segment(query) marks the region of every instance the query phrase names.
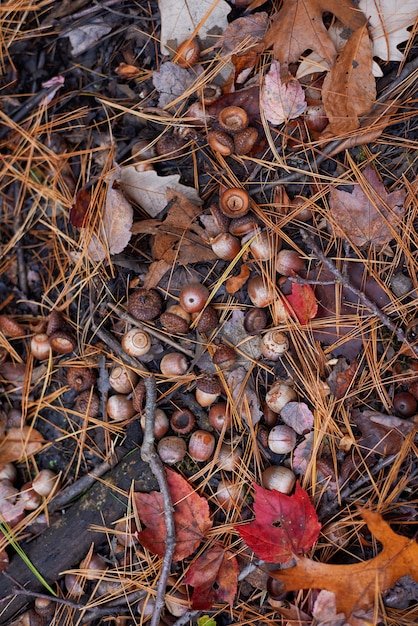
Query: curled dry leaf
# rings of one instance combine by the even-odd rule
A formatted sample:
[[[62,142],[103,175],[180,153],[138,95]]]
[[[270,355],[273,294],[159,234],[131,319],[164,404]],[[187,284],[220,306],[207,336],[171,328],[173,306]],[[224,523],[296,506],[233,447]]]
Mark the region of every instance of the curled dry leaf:
[[[246,283],[249,277],[251,272],[250,267],[246,263],[242,263],[240,269],[239,275],[230,277],[227,279],[225,284],[227,293],[233,294],[240,290]]]
[[[264,83],[261,95],[261,103],[266,119],[271,123],[277,125],[298,117],[304,112],[307,106],[303,89],[299,82],[291,76],[290,79],[283,82],[280,73],[280,62],[273,61],[269,70],[264,79]]]
[[[121,171],[118,165],[116,169],[109,175],[106,197],[102,215],[97,229],[96,234],[91,235],[88,245],[88,252],[91,260],[97,262],[105,259],[108,255],[117,254],[123,251],[128,244],[132,234],[131,229],[133,221],[133,209],[130,203],[119,189],[119,184]],[[82,231],[88,230],[83,227]]]
[[[249,48],[261,43],[265,35],[268,25],[268,15],[264,11],[259,13],[247,15],[236,19],[229,24],[215,45],[216,49],[222,47],[230,52],[243,52],[247,55]],[[246,49],[242,50],[244,41]]]
[[[405,190],[398,190],[388,193],[380,180],[375,170],[371,165],[367,165],[359,177],[352,193],[336,189],[330,189],[330,208],[336,235],[348,240],[354,246],[362,247],[369,244],[381,248],[394,238],[399,231],[401,219],[405,211],[403,204],[406,196]]]
[[[372,46],[366,25],[353,33],[330,71],[325,77],[322,92],[322,98],[329,124],[323,132],[324,137],[342,135],[360,127],[359,118],[370,111],[376,99],[376,85],[372,70]]]

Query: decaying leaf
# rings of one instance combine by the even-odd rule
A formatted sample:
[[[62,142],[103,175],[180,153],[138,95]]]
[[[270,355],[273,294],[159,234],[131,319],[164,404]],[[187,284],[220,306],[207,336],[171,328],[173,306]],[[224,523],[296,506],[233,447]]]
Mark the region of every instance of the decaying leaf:
[[[305,110],[307,105],[302,87],[298,81],[292,77],[287,81],[282,81],[280,74],[280,62],[273,61],[269,70],[264,79],[264,83],[261,95],[261,101],[266,119],[271,123],[277,125],[300,116]]]
[[[112,25],[107,24],[103,19],[99,18],[96,20],[89,20],[88,23],[81,25],[76,28],[70,28],[67,33],[72,49],[72,55],[75,57],[82,54],[97,44],[100,39],[108,34],[112,29]]]
[[[357,359],[353,359],[349,365],[346,360],[342,358],[340,358],[327,379],[331,392],[337,400],[343,398],[349,388],[352,384],[353,380],[357,373],[358,369],[358,364]]]
[[[245,422],[255,424],[263,417],[258,396],[254,389],[252,378],[244,367],[237,367],[228,374],[227,381],[235,406],[240,417]]]
[[[106,258],[108,254],[117,254],[123,251],[128,244],[132,234],[131,229],[133,221],[133,210],[132,206],[119,189],[118,185],[120,178],[120,168],[117,166],[110,176],[108,182],[105,202],[102,215],[96,233],[91,236],[88,243],[88,252],[92,261],[100,261]],[[83,227],[81,232],[85,232],[87,229]]]
[[[303,434],[312,430],[314,423],[314,415],[305,402],[288,402],[283,408],[280,413],[281,418],[285,424],[289,426],[299,434]]]
[[[268,15],[264,11],[259,13],[251,14],[233,20],[227,27],[215,45],[216,49],[222,47],[231,52],[237,52],[241,51],[244,43],[246,44],[244,50],[246,54],[249,48],[261,43],[265,35],[268,25]]]
[[[405,575],[410,575],[418,582],[418,545],[415,539],[410,539],[395,533],[379,514],[365,509],[360,509],[360,513],[374,537],[383,544],[383,548],[379,555],[369,560],[363,562],[343,565],[322,563],[303,557],[295,557],[297,566],[283,570],[270,572],[272,576],[283,582],[286,591],[305,589],[324,589],[335,593],[337,601],[337,611],[345,613],[349,622],[349,617],[358,610],[367,610],[374,606],[376,598],[384,591],[388,589],[400,578]]]
[[[329,122],[322,136],[341,135],[359,128],[360,124],[359,118],[370,111],[376,99],[376,85],[372,70],[372,47],[366,25],[353,33],[330,71],[325,77],[322,92],[322,98]]]
[[[174,520],[176,539],[176,544],[173,561],[179,561],[189,556],[198,546],[213,523],[210,517],[209,505],[206,499],[198,495],[193,487],[181,476],[166,467],[167,480],[174,511]],[[163,557],[165,552],[166,528],[164,518],[164,506],[161,494],[155,491],[150,493],[135,493],[134,500],[139,519],[145,524],[147,528],[139,532],[139,539],[142,545],[153,553]]]
[[[226,550],[221,546],[215,546],[206,551],[192,563],[184,579],[185,584],[192,585],[194,589],[192,596],[192,608],[195,610],[206,610],[211,608],[214,604],[222,601],[227,603],[232,606],[237,589],[239,568],[236,558],[231,552]]]
[[[337,235],[346,239],[354,246],[362,247],[369,244],[379,247],[385,246],[399,231],[401,219],[405,211],[403,204],[407,193],[403,190],[398,190],[388,193],[371,165],[367,165],[354,188],[352,193],[336,189],[330,189],[330,205],[333,222]]]
[[[201,212],[198,206],[176,189],[166,188],[166,204],[169,203],[169,209],[164,220],[160,221],[156,219],[144,220],[135,223],[132,227],[132,233],[136,234],[141,233],[152,235],[151,248],[154,261],[150,266],[145,284],[147,288],[155,287],[164,274],[172,267],[175,262],[186,265],[190,263],[202,261],[213,261],[217,258],[206,240],[206,232],[199,224],[197,220]]]
[[[262,559],[268,562],[287,564],[297,555],[309,550],[318,538],[321,526],[319,522],[314,508],[307,494],[297,481],[294,494],[289,496],[275,490],[267,490],[255,484],[255,501],[253,506],[255,515],[255,520],[244,526],[237,527],[238,532],[250,548]]]
[[[331,66],[333,64],[336,54],[334,45],[329,37],[322,18],[324,12],[331,12],[347,26],[355,31],[366,24],[366,18],[351,0],[284,0],[282,7],[276,14],[270,30],[265,37],[267,47],[273,46],[274,53],[279,62],[287,64],[297,62],[301,54],[307,50],[315,51],[322,59],[326,59]]]
[[[246,263],[242,263],[240,269],[239,275],[229,277],[225,283],[227,293],[233,294],[240,290],[247,282],[251,272],[250,267]]]
[[[315,297],[315,294],[311,286],[307,284],[299,284],[293,281],[292,286],[292,290],[290,294],[286,296],[284,303],[286,306],[286,301],[290,306],[290,310],[296,317],[301,324],[307,324],[312,319],[316,317],[318,310],[318,304]]]
[[[195,80],[195,75],[190,71],[172,62],[166,62],[161,64],[159,71],[153,72],[153,83],[159,94],[158,107],[164,107],[177,98],[186,92]]]
[[[336,597],[334,593],[326,590],[321,590],[315,602],[312,612],[313,616],[317,621],[317,626],[344,626],[345,621],[345,616],[342,612],[337,614],[336,609],[337,602],[336,601]]]
[[[190,2],[186,0],[159,0],[158,3],[161,20],[161,33],[160,37],[162,54],[166,55],[172,53],[180,43],[192,36],[198,26],[200,27],[196,33],[201,39],[208,38],[207,46],[213,45],[217,39],[217,35],[228,26],[227,17],[232,8],[223,0],[214,3],[213,0],[199,0],[199,2]]]
[[[121,178],[120,183],[123,190],[130,199],[144,209],[150,217],[155,217],[167,206],[167,190],[170,189],[177,191],[196,205],[201,205],[202,202],[194,188],[179,184],[180,176],[176,174],[165,176],[159,176],[155,170],[138,171],[134,165],[121,168]]]
[[[357,442],[359,446],[367,451],[373,450],[376,453],[385,455],[398,454],[405,440],[405,437],[416,429],[414,423],[400,418],[369,410],[360,411],[353,410],[351,418],[362,433],[361,439]]]
[[[5,437],[0,444],[0,467],[7,463],[19,461],[25,456],[29,456],[38,452],[42,447],[45,441],[40,432],[29,426],[24,426],[20,427],[13,427],[9,428]]]

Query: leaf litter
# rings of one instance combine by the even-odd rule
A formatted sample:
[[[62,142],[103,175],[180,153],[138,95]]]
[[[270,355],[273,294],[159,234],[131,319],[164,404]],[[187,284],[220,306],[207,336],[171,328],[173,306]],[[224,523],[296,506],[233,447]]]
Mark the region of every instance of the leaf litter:
[[[93,399],[101,395],[101,405],[117,394],[106,385],[108,371],[128,358],[117,344],[133,319],[125,314],[126,297],[139,287],[157,289],[165,309],[178,302],[184,281],[201,281],[208,287],[210,315],[218,324],[202,331],[193,320],[184,334],[164,329],[158,315],[144,324],[152,334],[151,356],[128,364],[139,376],[156,375],[158,404],[171,416],[177,408],[192,407],[199,428],[208,429],[208,410],[195,403],[195,387],[209,374],[220,383],[220,397],[233,411],[233,428],[212,429],[217,450],[207,463],[194,461],[189,454],[165,473],[171,496],[177,543],[167,582],[167,596],[179,597],[181,608],[209,612],[211,626],[225,621],[270,623],[282,618],[320,625],[380,623],[399,626],[404,609],[414,616],[413,593],[405,605],[385,603],[394,582],[415,577],[416,543],[410,528],[416,509],[413,458],[416,419],[397,411],[396,395],[416,392],[415,309],[415,178],[408,90],[414,71],[399,80],[380,59],[410,63],[416,9],[409,3],[379,3],[379,34],[375,3],[326,0],[285,0],[278,8],[255,13],[235,7],[227,25],[230,3],[159,2],[163,33],[155,28],[155,14],[143,18],[138,8],[113,13],[115,32],[96,33],[85,50],[73,48],[79,74],[73,83],[70,68],[54,68],[54,75],[67,77],[57,92],[43,79],[38,116],[15,119],[15,109],[25,102],[13,71],[24,81],[19,46],[26,47],[25,36],[14,46],[6,12],[1,17],[7,52],[2,57],[6,73],[2,113],[10,132],[2,144],[4,189],[2,315],[0,321],[1,383],[5,398],[0,416],[0,460],[18,466],[17,491],[8,489],[2,515],[19,518],[16,535],[26,537],[31,522],[18,491],[41,467],[56,462],[70,484],[124,443],[138,448],[143,434],[139,413],[124,421],[90,413]],[[117,565],[107,543],[116,542],[113,525],[105,530],[101,547],[111,564],[99,583],[104,606],[115,595],[114,576],[118,576],[128,612],[144,610],[129,594],[132,588],[145,590],[150,600],[162,600],[158,585],[167,554],[164,497],[153,488],[133,494],[134,512],[118,522],[136,545],[132,568],[126,555]],[[255,254],[249,247],[229,261],[219,260],[211,248],[212,238],[235,227],[218,216],[223,187],[244,187],[251,195],[251,219],[263,233],[274,233],[274,255]],[[257,140],[247,153],[236,150],[237,137],[231,157],[218,154],[207,145],[210,131],[219,131],[219,113],[230,105],[244,107]],[[75,340],[76,354],[54,353],[39,365],[30,350],[31,335],[39,332],[51,339]],[[270,568],[259,583],[245,574],[253,565],[253,553],[280,568],[274,575],[290,590],[288,607],[273,598]],[[88,400],[64,383],[73,364],[99,371],[99,382],[88,389]],[[293,450],[280,456],[268,448],[268,434],[274,424],[291,426],[296,436]],[[265,470],[277,467],[297,474],[296,488],[287,494],[264,488]],[[289,351],[276,360],[265,357],[260,348],[265,332],[278,328],[289,340]],[[296,397],[273,416],[263,401],[273,381],[281,380]],[[172,378],[160,372],[161,355],[177,349],[191,358],[186,373]],[[263,316],[248,296],[252,278],[260,276],[271,291],[263,326],[253,330]],[[200,61],[184,70],[175,62],[175,46],[198,35]],[[280,246],[301,255],[305,266],[285,276],[276,275],[275,261]],[[223,370],[210,361],[216,346],[224,340],[237,351],[235,363]],[[84,104],[91,95],[89,67],[104,88],[93,96],[105,113],[107,125]],[[374,78],[373,55],[392,88],[390,101]],[[218,488],[230,482],[236,495],[232,505],[219,500]],[[215,81],[222,91],[213,104],[204,102],[204,88]],[[21,253],[14,250],[23,242],[32,282],[24,286]],[[25,337],[5,330],[11,313],[23,324]],[[232,465],[216,464],[226,446],[238,453]],[[286,185],[287,204],[283,212],[273,188]],[[325,110],[328,126],[318,129],[312,111]],[[97,573],[83,581],[86,598],[100,578]],[[62,566],[86,578],[82,563]],[[129,35],[119,51],[114,34],[129,31]],[[311,73],[299,72],[310,49]],[[185,150],[162,148],[167,137]],[[26,170],[28,139],[35,158]],[[53,330],[50,317],[59,312],[63,320]],[[399,274],[408,286],[391,288]],[[50,50],[55,43],[44,22]],[[88,18],[87,30],[102,21]],[[108,42],[116,47],[109,56],[104,49]],[[174,435],[188,445],[191,435]],[[47,16],[60,20],[64,14],[54,11]],[[57,450],[65,447],[62,466]],[[271,44],[274,60],[264,52]],[[357,506],[370,534],[356,514]],[[73,89],[85,80],[82,93]],[[404,53],[397,45],[408,40]],[[74,26],[72,41],[81,34]],[[167,18],[167,4],[175,17]]]

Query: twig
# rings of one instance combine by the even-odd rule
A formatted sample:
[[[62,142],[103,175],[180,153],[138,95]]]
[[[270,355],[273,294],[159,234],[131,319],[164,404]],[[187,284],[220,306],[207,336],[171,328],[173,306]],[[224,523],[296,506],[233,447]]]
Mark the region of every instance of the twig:
[[[54,498],[53,498],[48,506],[48,511],[51,514],[64,507],[75,499],[79,497],[93,485],[97,479],[103,475],[118,463],[120,459],[128,450],[124,448],[117,449],[118,459],[113,451],[112,454],[112,461],[106,461],[95,467],[87,474],[63,490]]]
[[[166,529],[165,554],[157,588],[154,611],[151,619],[150,626],[159,626],[161,612],[164,605],[164,599],[167,582],[171,569],[171,565],[174,553],[176,542],[173,511],[173,507],[167,481],[164,465],[155,450],[154,437],[154,428],[156,401],[156,382],[154,377],[151,376],[145,379],[146,397],[146,402],[144,411],[145,417],[145,426],[143,443],[141,449],[141,456],[142,460],[148,463],[151,470],[158,482],[164,505],[164,514]]]
[[[324,265],[335,277],[336,281],[356,296],[361,303],[368,309],[381,321],[384,326],[394,333],[399,342],[403,343],[418,356],[418,346],[415,346],[410,343],[402,329],[398,327],[394,323],[378,306],[374,301],[370,299],[367,295],[352,284],[347,276],[340,272],[332,261],[328,259],[316,243],[311,235],[302,228],[300,231],[303,241],[310,247],[317,257]]]

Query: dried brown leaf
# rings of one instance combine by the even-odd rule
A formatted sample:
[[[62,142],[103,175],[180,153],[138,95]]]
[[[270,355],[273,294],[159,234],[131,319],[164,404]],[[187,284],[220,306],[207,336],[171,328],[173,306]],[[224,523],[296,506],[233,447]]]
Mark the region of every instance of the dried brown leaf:
[[[372,46],[366,25],[353,33],[330,71],[326,76],[323,84],[322,97],[329,123],[324,132],[324,136],[339,135],[347,133],[360,127],[359,117],[370,111],[376,99],[376,85],[372,70]]]

